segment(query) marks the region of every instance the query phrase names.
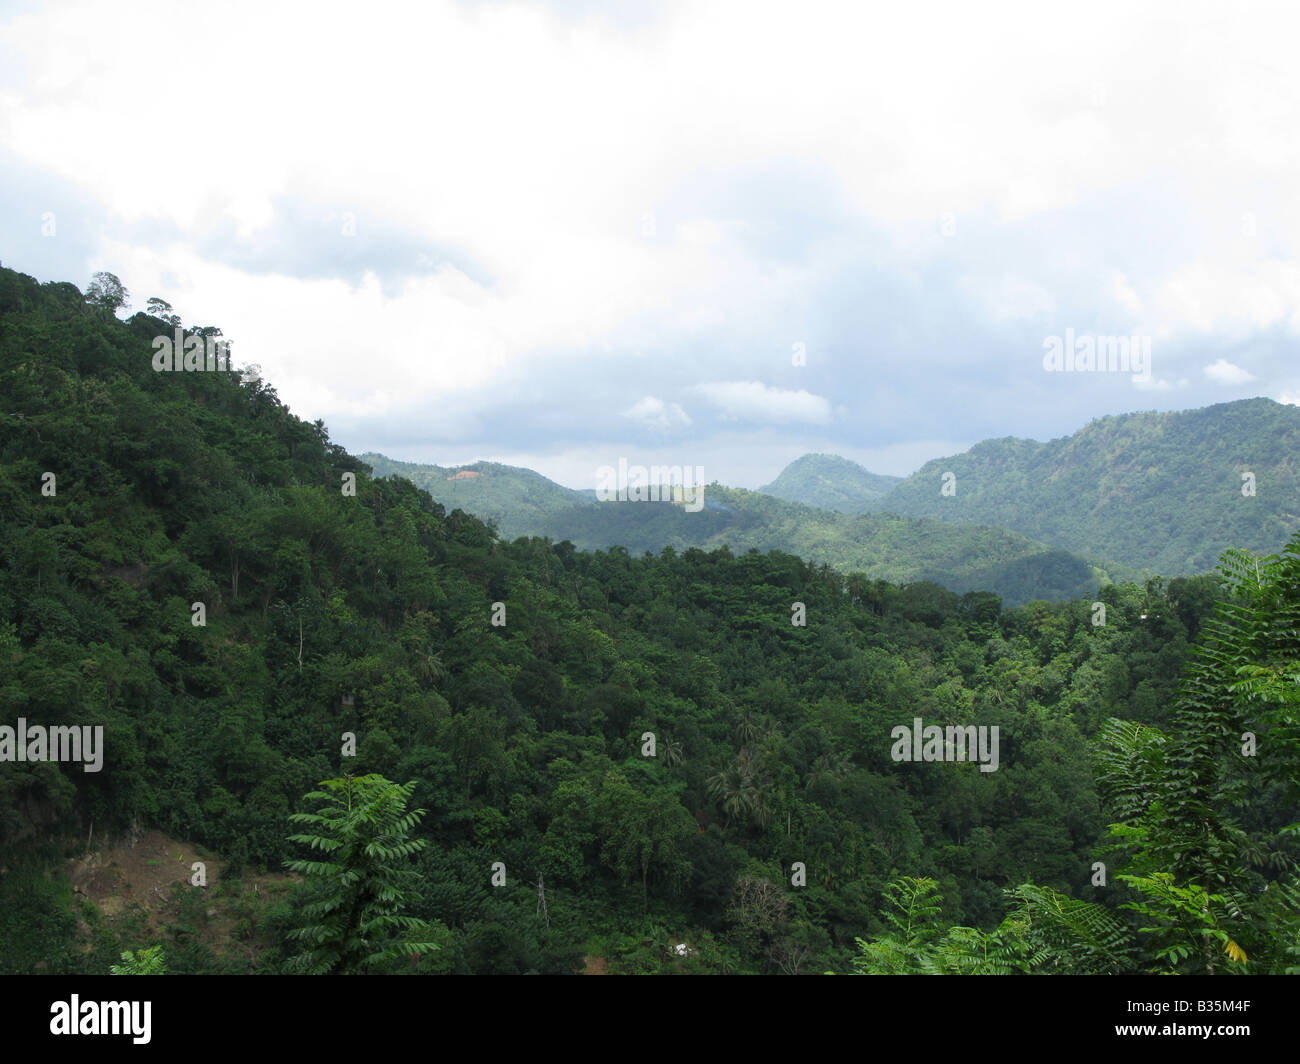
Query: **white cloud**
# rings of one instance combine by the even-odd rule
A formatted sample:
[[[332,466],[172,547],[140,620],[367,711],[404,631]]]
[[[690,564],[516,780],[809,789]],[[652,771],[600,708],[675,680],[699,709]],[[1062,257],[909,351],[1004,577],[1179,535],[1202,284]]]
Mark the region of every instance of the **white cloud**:
[[[1158,324],[1167,332],[1208,333],[1232,340],[1244,339],[1260,331],[1278,327],[1300,334],[1300,263],[1276,259],[1242,260],[1210,263],[1199,259],[1175,270],[1161,285],[1152,312]]]
[[[1226,385],[1237,385],[1256,380],[1256,376],[1248,371],[1220,357],[1213,363],[1205,367],[1203,371],[1205,376],[1218,383]]]
[[[829,400],[802,390],[795,391],[772,388],[758,381],[721,381],[697,385],[693,390],[721,410],[724,419],[772,423],[790,423],[829,424],[832,420],[832,409]]]
[[[693,0],[665,5],[661,18],[620,24],[529,3],[371,0],[364,20],[309,16],[287,0],[230,0],[219,9],[153,0],[52,0],[0,18],[0,145],[27,175],[70,187],[91,204],[83,224],[96,262],[44,278],[84,283],[92,268],[116,271],[137,298],[168,297],[188,320],[220,325],[302,416],[347,420],[359,443],[405,409],[437,421],[427,435],[441,439],[479,421],[478,397],[514,388],[538,406],[579,401],[550,392],[540,367],[663,355],[657,392],[712,379],[699,393],[734,421],[836,426],[841,450],[916,436],[1023,430],[1034,413],[1028,392],[1004,386],[1022,349],[1015,326],[1039,317],[1101,309],[1097,332],[1137,331],[1157,338],[1171,378],[1134,387],[1207,393],[1230,380],[1191,372],[1193,353],[1300,330],[1300,142],[1289,132],[1300,89],[1293,49],[1300,9],[1280,0],[1250,5],[1248,14],[1178,1],[1095,0],[1084,20],[1067,8],[1010,0],[993,20],[981,6],[925,1],[889,7],[806,0],[796,15],[747,0]],[[241,265],[238,253],[216,260],[208,241],[262,250],[273,230],[286,240],[286,204],[331,233],[324,250],[346,263],[337,215],[354,214],[362,237],[385,226],[410,238],[411,254],[466,259],[385,288],[374,268],[304,276],[300,264]],[[895,353],[917,386],[893,389],[895,426],[860,426],[854,415],[880,384],[848,367],[856,346]],[[623,425],[655,430],[692,423],[680,406],[645,395]],[[808,341],[811,373],[835,366],[836,380],[776,376],[794,338]],[[985,331],[964,344],[943,332],[974,301]],[[1272,390],[1295,380],[1269,364],[1262,343],[1251,365]],[[779,178],[792,173],[816,186],[816,202],[789,200]],[[845,312],[875,300],[876,321],[841,326]],[[192,77],[165,77],[201,41]],[[34,201],[14,223],[36,229],[44,204]],[[934,372],[959,362],[970,376]]]
[[[1126,276],[1121,272],[1114,275],[1112,283],[1112,294],[1117,303],[1125,310],[1136,314],[1142,312],[1142,304],[1140,298]]]
[[[1149,379],[1138,377],[1132,377],[1132,386],[1138,391],[1150,391],[1165,392],[1189,387],[1190,381],[1186,378],[1180,378],[1175,382],[1168,379],[1153,377]]]
[[[691,419],[676,402],[667,403],[656,397],[646,396],[623,412],[623,416],[628,417],[651,429],[665,431],[677,427],[683,427],[691,424]]]
[[[962,287],[980,303],[991,320],[998,323],[1040,319],[1055,312],[1058,303],[1050,292],[1041,285],[1027,278],[1004,274],[1000,276],[968,277],[963,279]]]

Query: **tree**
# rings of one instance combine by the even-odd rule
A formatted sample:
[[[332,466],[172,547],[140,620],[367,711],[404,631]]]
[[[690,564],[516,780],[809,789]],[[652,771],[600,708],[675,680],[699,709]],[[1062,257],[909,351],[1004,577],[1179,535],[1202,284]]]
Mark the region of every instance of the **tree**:
[[[1279,962],[1274,956],[1279,921],[1295,926],[1294,881],[1282,880],[1271,895],[1269,878],[1250,867],[1287,866],[1285,828],[1265,824],[1265,832],[1249,832],[1239,820],[1262,776],[1273,775],[1280,784],[1293,782],[1296,772],[1294,679],[1300,672],[1300,548],[1298,536],[1280,557],[1259,558],[1239,549],[1226,552],[1218,569],[1230,597],[1219,605],[1214,618],[1205,622],[1169,715],[1173,730],[1167,739],[1154,729],[1112,721],[1103,730],[1100,754],[1102,788],[1117,819],[1109,830],[1128,860],[1116,876],[1143,896],[1126,906],[1153,923],[1140,931],[1152,935],[1153,958],[1163,971],[1201,971],[1211,974],[1265,953],[1263,970]],[[1258,766],[1243,736],[1265,735],[1266,751]]]
[[[464,781],[466,799],[470,797],[474,783],[498,770],[505,757],[505,749],[503,743],[504,723],[492,710],[476,705],[450,718],[443,724],[440,742],[451,756]]]
[[[760,874],[744,873],[736,881],[726,916],[733,926],[733,936],[738,946],[748,954],[754,955],[767,950],[786,925],[790,906],[789,896],[781,885]]]
[[[595,819],[605,840],[601,855],[602,861],[629,880],[639,873],[643,889],[643,905],[648,906],[648,873],[655,866],[671,879],[679,879],[689,872],[689,864],[684,855],[685,846],[694,834],[692,820],[673,795],[665,791],[656,791],[646,796],[635,790],[620,772],[607,773],[595,803]]]
[[[113,274],[103,270],[94,274],[85,296],[86,303],[104,310],[112,314],[129,305],[129,294],[123,283]]]
[[[724,766],[706,781],[710,796],[718,803],[725,815],[724,828],[729,827],[732,819],[748,810],[753,793],[744,775],[735,764]]]
[[[1034,931],[1042,935],[1041,923],[1051,932],[1061,920],[1050,904],[1029,909],[1021,892],[1030,891],[1028,898],[1037,904],[1044,893],[1057,903],[1062,899],[1053,892],[1024,887],[1007,894],[1021,905],[992,933],[961,925],[944,931],[941,925],[942,896],[935,881],[928,877],[901,877],[891,882],[885,892],[886,908],[882,914],[891,931],[871,941],[856,938],[859,954],[851,960],[855,973],[868,975],[929,974],[1008,974],[1027,971],[1029,954],[1050,953],[1039,940],[1029,937]],[[1083,904],[1063,899],[1070,906]],[[1048,919],[1039,916],[1045,909]]]
[[[182,324],[180,316],[174,312],[172,305],[168,302],[158,297],[150,297],[146,304],[146,313],[165,322],[174,327],[178,327]]]
[[[289,835],[289,839],[327,854],[327,861],[299,860],[286,862],[287,868],[308,877],[308,897],[300,912],[306,923],[290,932],[289,937],[305,944],[306,950],[290,960],[289,968],[311,974],[351,974],[381,967],[401,956],[420,955],[440,947],[419,937],[431,931],[424,921],[401,914],[408,903],[417,900],[409,888],[417,873],[402,863],[425,846],[424,840],[412,840],[408,835],[425,813],[423,809],[410,812],[405,808],[416,781],[400,786],[376,774],[323,781],[306,799],[320,802],[320,811],[292,814],[290,821],[311,825],[317,833]]]
[[[936,882],[931,878],[905,876],[890,883],[885,892],[886,907],[882,914],[893,932],[871,943],[857,939],[861,954],[853,963],[859,974],[900,974],[926,970],[927,953],[942,934],[940,923],[941,899]]]
[[[736,732],[739,742],[743,745],[752,743],[759,737],[761,730],[760,716],[750,709],[746,709],[741,712],[738,722]]]

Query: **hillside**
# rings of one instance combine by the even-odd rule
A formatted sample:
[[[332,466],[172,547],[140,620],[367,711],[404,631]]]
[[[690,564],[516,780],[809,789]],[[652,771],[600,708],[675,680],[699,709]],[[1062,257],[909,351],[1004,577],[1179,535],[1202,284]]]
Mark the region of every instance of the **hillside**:
[[[873,510],[958,523],[999,526],[1061,549],[1173,576],[1211,569],[1222,551],[1234,545],[1261,552],[1277,552],[1300,525],[1300,408],[1257,398],[1174,413],[1143,412],[1100,418],[1073,435],[1046,443],[1014,438],[987,440],[960,455],[935,460],[870,504]],[[955,475],[955,494],[941,495],[943,474]],[[1243,474],[1254,473],[1254,496],[1243,495]]]
[[[1050,550],[1018,534],[991,527],[957,528],[939,521],[902,518],[887,514],[844,515],[784,501],[769,496],[714,484],[705,489],[705,508],[695,514],[672,504],[612,502],[554,512],[534,527],[534,533],[556,540],[569,540],[584,550],[622,546],[634,553],[657,553],[665,547],[715,549],[724,546],[735,552],[781,550],[839,570],[897,583],[928,580],[958,592],[988,590],[998,594],[1010,606],[1036,599],[1057,600],[1091,594],[1118,574],[1060,550]]]
[[[550,515],[574,507],[595,504],[591,494],[566,488],[529,469],[488,462],[452,467],[395,461],[377,453],[367,452],[359,456],[379,477],[400,475],[426,491],[449,510],[460,509],[494,525],[508,539],[535,534],[541,520]]]
[[[447,510],[403,478],[370,478],[363,464],[286,408],[268,382],[224,372],[154,372],[150,343],[168,324],[140,313],[123,323],[73,287],[0,271],[0,721],[103,728],[101,764],[0,757],[0,973],[103,973],[124,949],[162,948],[170,974],[288,971],[320,895],[277,874],[306,848],[289,840],[320,783],[377,774],[411,787],[410,842],[379,859],[401,862],[408,911],[439,948],[419,957],[419,973],[567,973],[593,967],[611,972],[788,973],[861,970],[863,936],[888,933],[881,918],[913,875],[943,886],[949,970],[1101,972],[1168,965],[1166,940],[1141,940],[1150,923],[1089,885],[1108,819],[1090,762],[1107,719],[1192,729],[1169,711],[1219,588],[1212,576],[1102,589],[1108,620],[1098,627],[1090,600],[1006,610],[994,595],[852,577],[787,553],[688,549],[641,557],[525,538],[505,543],[474,516]],[[1296,927],[1266,845],[1296,814],[1281,790],[1293,756],[1283,740],[1254,775],[1242,822],[1270,863],[1233,873],[1247,912],[1230,925],[1234,943],[1260,971],[1281,971]],[[874,516],[836,517],[907,553],[933,537],[971,569],[1030,548],[1007,533]],[[919,716],[1003,736],[989,763],[909,763],[891,737]],[[1100,955],[1033,936],[1033,926],[1084,903],[1135,943]],[[1270,591],[1256,625],[1260,659],[1294,661],[1294,602]],[[700,517],[770,528],[770,497],[717,489]],[[1212,691],[1215,736],[1268,727]],[[210,894],[176,872],[197,856],[212,860]],[[1140,775],[1124,796],[1179,794]],[[970,929],[1000,935],[994,967]],[[1287,695],[1261,669],[1260,706]],[[384,974],[411,972],[413,956],[376,960]],[[795,525],[825,513],[782,503]],[[636,503],[584,508],[618,520]],[[1289,569],[1268,578],[1294,589],[1295,553]],[[1218,811],[1197,800],[1194,829]],[[1189,730],[1198,756],[1212,744]]]
[[[872,500],[879,499],[905,478],[872,473],[859,464],[838,456],[822,454],[807,454],[787,465],[773,482],[760,488],[761,492],[787,501],[848,514],[860,514],[868,511]]]

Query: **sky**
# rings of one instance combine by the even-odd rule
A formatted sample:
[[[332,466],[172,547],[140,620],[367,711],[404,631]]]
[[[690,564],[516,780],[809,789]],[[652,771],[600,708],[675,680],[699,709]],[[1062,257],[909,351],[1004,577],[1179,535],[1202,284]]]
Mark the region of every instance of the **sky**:
[[[348,450],[452,466],[483,459],[530,467],[573,488],[594,487],[597,467],[629,463],[701,466],[707,480],[755,489],[805,452],[836,453],[897,476],[989,437],[1060,438],[1109,413],[1185,409],[1256,396],[1300,402],[1300,65],[1293,62],[1300,12],[1294,3],[801,3],[429,2],[307,7],[264,0],[198,5],[123,0],[113,3],[0,3],[0,262],[44,281],[71,281],[84,290],[95,270],[116,273],[140,310],[151,295],[169,300],[187,324],[222,327],[237,365],[255,364],[297,416],[324,422]],[[1052,345],[1116,351],[1120,337],[1137,362],[1049,369]]]

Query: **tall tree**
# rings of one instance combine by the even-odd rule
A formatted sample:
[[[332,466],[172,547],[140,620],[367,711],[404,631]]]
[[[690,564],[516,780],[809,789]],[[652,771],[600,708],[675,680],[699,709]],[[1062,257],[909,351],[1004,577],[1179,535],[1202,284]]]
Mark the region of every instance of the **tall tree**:
[[[1167,738],[1139,725],[1111,721],[1103,733],[1101,787],[1121,819],[1110,830],[1128,852],[1128,864],[1118,876],[1142,896],[1129,906],[1151,921],[1163,970],[1197,970],[1212,974],[1228,965],[1243,965],[1258,947],[1273,951],[1278,920],[1296,921],[1291,895],[1297,886],[1282,824],[1251,833],[1241,824],[1241,814],[1263,775],[1293,786],[1299,761],[1295,739],[1295,677],[1300,671],[1300,537],[1295,538],[1281,557],[1258,558],[1246,551],[1227,551],[1218,567],[1229,596],[1205,625],[1170,714],[1172,729]],[[1255,870],[1271,865],[1289,870],[1270,896],[1269,878]]]
[[[400,957],[422,954],[440,948],[422,937],[430,932],[426,922],[403,914],[406,905],[416,899],[410,888],[417,874],[404,863],[425,846],[424,840],[411,840],[410,833],[426,810],[407,811],[406,805],[416,782],[399,785],[375,774],[322,781],[320,789],[305,796],[320,803],[320,811],[292,814],[291,821],[310,825],[314,831],[289,836],[290,841],[304,844],[328,857],[324,860],[298,860],[286,862],[289,869],[308,877],[308,899],[300,912],[306,922],[288,935],[306,946],[289,964],[292,969],[312,974],[351,974],[379,968]]]
[[[103,309],[112,314],[129,305],[129,293],[120,280],[111,272],[101,271],[94,274],[85,295],[85,301],[89,304]]]
[[[151,316],[159,319],[174,327],[180,327],[181,319],[169,302],[158,297],[150,297],[146,304],[146,312]]]

